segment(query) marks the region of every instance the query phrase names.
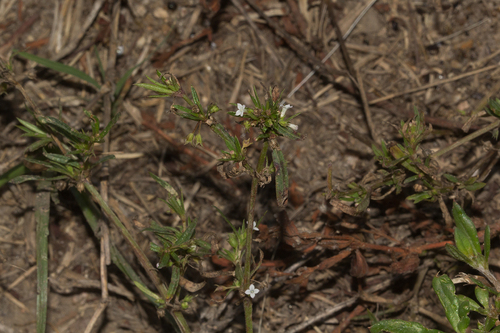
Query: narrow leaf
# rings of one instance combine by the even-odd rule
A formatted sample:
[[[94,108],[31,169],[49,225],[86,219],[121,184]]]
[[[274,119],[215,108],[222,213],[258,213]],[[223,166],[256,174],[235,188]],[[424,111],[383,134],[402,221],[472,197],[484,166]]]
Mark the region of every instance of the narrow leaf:
[[[29,60],[34,61],[39,64],[43,66],[62,73],[68,74],[85,81],[93,86],[98,90],[101,88],[100,84],[94,79],[85,73],[73,67],[41,57],[29,53],[23,52],[18,52],[17,55]]]
[[[410,322],[398,319],[393,319],[391,320],[383,320],[376,323],[370,328],[370,332],[373,333],[385,332],[398,333],[445,333],[435,329],[428,329],[419,323],[414,322]]]

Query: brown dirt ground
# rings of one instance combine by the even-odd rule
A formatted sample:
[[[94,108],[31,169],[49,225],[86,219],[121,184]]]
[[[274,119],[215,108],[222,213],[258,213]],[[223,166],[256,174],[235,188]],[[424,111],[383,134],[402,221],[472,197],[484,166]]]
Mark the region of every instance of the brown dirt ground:
[[[287,36],[260,19],[246,1],[202,1],[182,0],[162,1],[4,0],[0,2],[0,56],[7,62],[14,48],[75,66],[100,81],[96,51],[113,83],[129,69],[139,64],[126,86],[126,93],[118,107],[123,113],[111,136],[111,150],[118,158],[110,163],[110,198],[116,209],[130,222],[141,245],[148,249],[149,238],[138,229],[152,218],[168,226],[178,222],[159,199],[166,194],[148,175],[150,171],[163,177],[186,194],[190,215],[199,219],[199,235],[214,232],[221,241],[230,230],[213,208],[217,205],[236,225],[244,219],[251,180],[246,176],[226,181],[218,175],[215,165],[222,146],[219,139],[203,127],[204,146],[201,150],[182,144],[194,125],[168,112],[173,100],[149,99],[147,91],[129,84],[154,76],[155,69],[176,74],[184,87],[195,86],[204,104],[215,102],[224,110],[215,116],[235,134],[253,137],[224,112],[234,110],[229,102],[251,103],[247,93],[254,84],[262,95],[262,85],[277,85],[286,95],[312,70],[311,61],[323,58],[335,44],[335,34],[327,11],[320,1],[263,0],[256,3]],[[347,39],[347,50],[354,69],[359,72],[369,102],[386,96],[383,102],[370,105],[374,139],[400,140],[396,125],[410,117],[414,106],[425,113],[436,132],[423,144],[425,149],[436,150],[466,135],[460,128],[484,98],[500,95],[500,0],[416,1],[387,0],[377,1]],[[358,181],[377,167],[369,143],[371,138],[359,92],[353,88],[340,50],[295,94],[286,100],[300,116],[295,121],[304,137],[301,141],[280,140],[289,166],[292,188],[286,212],[301,232],[332,230],[336,235],[353,236],[367,243],[408,249],[453,239],[451,230],[445,226],[438,203],[426,202],[414,205],[405,200],[412,190],[371,203],[367,216],[354,218],[339,212],[324,200],[328,165],[332,166],[335,183]],[[284,283],[266,275],[271,270],[263,270],[255,277],[268,292],[253,301],[256,332],[296,332],[296,326],[379,284],[389,283],[301,330],[305,332],[369,332],[368,310],[379,318],[400,318],[421,322],[424,326],[450,331],[442,322],[444,313],[431,289],[431,280],[439,271],[453,275],[466,268],[455,263],[441,247],[403,258],[383,250],[363,248],[329,268],[313,272],[299,283]],[[69,191],[59,192],[60,204],[52,204],[49,263],[50,284],[48,332],[83,332],[100,301],[99,270],[99,247]],[[0,190],[0,332],[34,332],[36,291],[35,232],[33,208],[35,185],[4,185]],[[75,128],[89,128],[82,111],[86,107],[102,118],[103,105],[95,90],[72,77],[56,73],[19,58],[13,58],[13,73],[46,115],[58,116]],[[491,164],[484,189],[478,192],[470,211],[478,227],[497,226],[500,204],[496,141],[487,134],[437,160],[442,172],[466,175],[481,160]],[[95,332],[170,332],[171,328],[116,269],[110,266],[111,300],[104,316],[95,327]],[[186,316],[194,332],[244,332],[243,309],[236,294],[219,304],[212,301],[215,284],[225,281],[210,281],[197,297],[194,311]],[[16,117],[32,121],[21,94],[4,84],[0,107],[0,174],[20,162],[29,139],[20,137]],[[296,277],[340,251],[317,246],[306,254],[303,249],[285,247],[272,240],[260,243],[268,266],[280,272],[288,268]],[[278,225],[276,216],[281,210],[277,205],[272,184],[259,191],[257,214],[269,228]],[[333,7],[341,32],[345,32],[369,1],[336,0]],[[140,267],[114,228],[111,237],[135,267]],[[366,259],[369,270],[356,279],[354,258]],[[498,242],[493,240],[492,267],[495,273],[500,261]],[[93,5],[103,3],[87,30],[83,29]],[[473,129],[486,126],[492,119],[481,116]],[[240,4],[254,24],[253,28],[234,4]],[[123,54],[111,58],[117,45],[123,47]],[[217,269],[218,265],[207,259],[206,269]],[[117,36],[112,36],[113,22],[117,22]],[[190,278],[201,281],[194,271]]]

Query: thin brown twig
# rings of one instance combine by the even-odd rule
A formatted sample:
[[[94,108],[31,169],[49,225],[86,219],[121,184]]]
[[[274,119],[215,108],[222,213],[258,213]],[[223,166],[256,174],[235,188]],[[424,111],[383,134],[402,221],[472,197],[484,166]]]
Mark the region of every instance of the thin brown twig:
[[[356,78],[358,83],[358,87],[363,106],[368,127],[372,138],[375,142],[379,142],[374,129],[374,125],[373,123],[371,111],[366,95],[364,88],[363,81],[363,79],[359,70],[356,70],[355,75],[356,73]]]
[[[105,223],[101,221],[100,226],[101,231],[100,250],[100,268],[101,290],[101,301],[99,305],[95,311],[84,332],[86,333],[90,333],[97,322],[97,321],[106,308],[109,302],[108,277],[107,270],[107,266],[111,262],[109,250],[109,230]]]
[[[245,9],[241,4],[239,0],[231,0],[234,6],[238,9],[245,19],[251,28],[255,33],[255,34],[260,41],[266,51],[274,59],[275,63],[283,65],[282,60],[278,56],[276,51],[269,42],[265,40],[261,32],[256,25],[252,20]]]
[[[275,32],[278,35],[285,40],[288,45],[304,60],[312,66],[314,70],[318,71],[329,80],[334,83],[336,76],[344,76],[347,74],[343,71],[340,71],[327,66],[318,59],[312,55],[306,50],[310,49],[299,41],[295,39],[283,29],[274,21],[269,18],[259,7],[253,0],[246,0],[252,9],[258,13]]]
[[[356,295],[336,305],[329,308],[325,311],[320,313],[315,316],[292,328],[285,333],[297,333],[301,331],[311,325],[317,322],[325,319],[331,316],[335,313],[341,310],[354,304],[358,300],[360,296]],[[365,292],[368,293],[372,293],[384,289],[388,287],[393,283],[393,279],[387,279],[387,280],[366,289]],[[284,330],[280,330],[279,332],[284,332]]]
[[[0,53],[3,53],[3,51],[11,47],[15,42],[19,36],[20,36],[25,32],[40,18],[40,15],[41,14],[37,13],[33,15],[22,24],[12,35],[0,48]]]
[[[336,34],[337,38],[337,42],[339,43],[342,54],[348,71],[353,78],[355,77],[356,73],[344,41],[343,35],[338,24],[333,6],[334,6],[332,1],[324,0],[322,2],[326,5],[330,19],[332,25]]]
[[[441,80],[418,87],[395,93],[382,97],[371,100],[369,102],[370,105],[376,104],[380,102],[384,101],[400,96],[424,90],[440,85],[455,81],[477,74],[490,70],[494,69],[500,66],[500,65],[496,64],[491,66],[486,67],[476,70],[462,74],[452,78]]]
[[[71,39],[71,42],[54,57],[53,56],[52,60],[57,61],[65,57],[73,51],[80,41],[81,41],[85,34],[92,24],[97,16],[101,8],[105,1],[106,0],[97,0],[93,5],[92,9],[85,21],[81,29],[79,34],[75,37]]]

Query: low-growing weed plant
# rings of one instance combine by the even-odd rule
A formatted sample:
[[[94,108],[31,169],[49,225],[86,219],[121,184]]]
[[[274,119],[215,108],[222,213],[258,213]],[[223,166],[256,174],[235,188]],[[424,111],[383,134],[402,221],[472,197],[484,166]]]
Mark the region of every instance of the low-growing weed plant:
[[[165,203],[169,210],[178,216],[181,222],[177,227],[165,226],[154,220],[144,231],[151,231],[157,238],[149,247],[158,257],[157,262],[153,265],[132,235],[112,210],[91,181],[92,171],[99,165],[114,157],[109,155],[99,159],[95,157],[95,146],[104,140],[118,120],[120,113],[115,113],[109,123],[102,127],[98,118],[88,111],[83,111],[92,124],[89,132],[73,129],[59,118],[43,116],[26,94],[34,119],[33,123],[19,119],[19,128],[35,141],[26,148],[25,162],[42,170],[41,175],[30,174],[26,169],[13,170],[9,175],[13,182],[38,181],[41,195],[36,205],[38,244],[38,279],[37,322],[38,332],[45,332],[47,285],[47,240],[50,197],[57,202],[55,183],[61,182],[70,187],[94,233],[100,238],[102,231],[98,224],[100,213],[93,202],[97,203],[106,217],[120,231],[144,269],[151,283],[145,283],[123,257],[114,245],[110,246],[111,260],[158,309],[158,315],[170,315],[180,332],[191,332],[184,315],[189,310],[197,294],[206,283],[193,283],[184,276],[188,268],[194,268],[203,279],[210,279],[224,275],[232,277],[231,283],[216,288],[227,295],[234,291],[242,300],[245,316],[246,332],[253,332],[252,311],[252,300],[264,287],[263,283],[254,279],[265,255],[253,247],[253,233],[258,230],[263,217],[258,218],[255,212],[258,189],[275,180],[277,206],[283,207],[287,205],[289,180],[287,163],[280,147],[281,139],[301,140],[297,125],[292,120],[300,114],[286,115],[291,106],[282,100],[282,91],[276,87],[266,88],[265,96],[260,98],[255,87],[250,94],[252,105],[234,104],[228,113],[248,131],[252,128],[258,132],[256,138],[242,140],[232,134],[213,116],[222,110],[217,104],[203,105],[195,88],[185,91],[175,76],[157,71],[158,81],[148,77],[149,82],[135,85],[154,92],[153,98],[174,98],[183,104],[173,104],[171,110],[175,115],[193,122],[193,130],[185,139],[185,144],[202,145],[201,126],[206,126],[220,138],[225,146],[217,168],[222,178],[232,178],[246,174],[252,179],[247,211],[242,226],[234,226],[218,207],[214,207],[232,230],[226,241],[229,246],[223,247],[210,235],[198,235],[197,222],[185,209],[183,196],[173,186],[154,174],[150,175],[168,194]],[[453,222],[444,202],[451,195],[463,198],[486,185],[475,175],[463,178],[440,172],[433,159],[450,151],[450,146],[432,154],[421,148],[421,143],[433,130],[425,125],[423,115],[416,111],[414,119],[401,123],[399,130],[403,143],[375,143],[372,148],[376,159],[381,167],[376,173],[358,182],[349,183],[346,190],[333,183],[332,168],[329,169],[326,197],[333,206],[350,215],[361,215],[369,206],[371,200],[381,200],[393,192],[400,193],[403,187],[413,185],[415,193],[406,198],[416,203],[423,201],[438,201],[448,224]],[[490,248],[489,227],[485,231],[484,251],[482,252],[475,227],[460,206],[454,202],[452,213],[456,224],[455,235],[456,246],[447,246],[447,250],[455,259],[465,262],[485,276],[491,286],[471,275],[462,274],[462,281],[476,285],[477,302],[463,295],[456,295],[453,281],[446,275],[435,277],[432,285],[445,309],[448,320],[457,333],[465,333],[470,325],[469,312],[474,311],[486,317],[473,332],[500,332],[496,323],[500,309],[500,303],[497,299],[500,285],[487,266]],[[427,329],[420,324],[395,320],[382,320],[371,326],[371,332],[440,332]],[[214,254],[230,262],[233,268],[228,271],[205,272],[199,262]],[[495,128],[490,126],[466,137],[455,144],[453,148]],[[491,101],[489,113],[495,116],[500,115],[500,101]],[[26,57],[62,71],[68,70],[50,62],[22,54]],[[254,161],[248,154],[249,147],[258,146],[259,156]],[[167,268],[170,278],[168,282],[164,281],[158,272]],[[3,75],[5,81],[15,84],[9,72],[4,68]],[[99,89],[98,83],[86,80]],[[147,285],[155,285],[152,291]]]

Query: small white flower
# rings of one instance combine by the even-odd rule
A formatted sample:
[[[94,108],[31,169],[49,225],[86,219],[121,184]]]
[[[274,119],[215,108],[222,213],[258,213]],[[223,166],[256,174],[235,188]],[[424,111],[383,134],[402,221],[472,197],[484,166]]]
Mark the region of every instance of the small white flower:
[[[259,229],[256,225],[256,221],[254,221],[253,224],[253,230],[255,231],[259,231]],[[248,220],[247,223],[248,225]]]
[[[279,104],[282,106],[281,113],[280,117],[283,118],[285,115],[288,109],[294,107],[288,104],[287,105],[283,105]]]
[[[237,103],[237,106],[238,110],[236,112],[236,116],[242,117],[244,114],[246,106],[239,103]]]
[[[298,125],[294,124],[290,124],[292,123],[288,124],[288,127],[295,131],[299,130],[298,129]]]
[[[249,289],[245,291],[245,294],[251,296],[249,297],[254,298],[255,296],[259,291],[259,289],[256,289],[254,285],[252,283],[249,287]]]

